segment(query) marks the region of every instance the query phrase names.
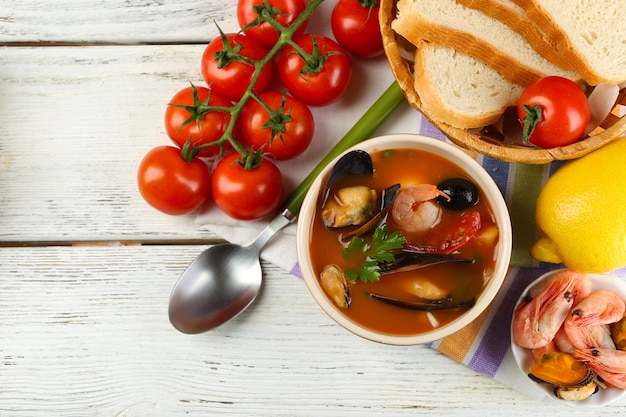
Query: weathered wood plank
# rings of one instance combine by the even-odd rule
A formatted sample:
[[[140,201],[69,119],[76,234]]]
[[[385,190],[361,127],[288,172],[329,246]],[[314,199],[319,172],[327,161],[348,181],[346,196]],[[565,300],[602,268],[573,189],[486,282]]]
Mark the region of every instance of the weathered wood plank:
[[[219,24],[224,30],[237,30],[236,13],[236,0],[204,0],[159,1],[143,0],[99,0],[77,1],[71,0],[49,1],[24,1],[0,0],[0,43],[23,42],[107,42],[130,43],[140,42],[161,43],[185,43],[208,42],[216,34],[215,23]]]
[[[300,280],[266,264],[264,288],[256,302],[237,318],[212,332],[200,335],[180,335],[167,320],[167,297],[177,277],[202,247],[139,247],[7,248],[0,250],[0,341],[0,379],[0,416],[156,416],[261,415],[284,416],[304,415],[395,416],[506,416],[512,408],[522,415],[559,415],[563,410],[559,405],[535,403],[512,390],[453,361],[426,346],[394,347],[366,341],[346,332],[322,313]],[[603,408],[603,415],[623,415],[626,405]],[[584,411],[568,409],[568,416],[589,415]]]
[[[171,238],[208,238],[207,233],[197,231],[192,216],[174,217],[161,214],[145,204],[139,195],[135,180],[138,163],[145,153],[154,146],[171,143],[163,128],[163,112],[171,96],[190,82],[202,82],[198,63],[204,46],[198,45],[156,46],[120,46],[78,47],[5,48],[0,56],[0,120],[3,124],[0,133],[0,240],[7,241],[164,239]]]

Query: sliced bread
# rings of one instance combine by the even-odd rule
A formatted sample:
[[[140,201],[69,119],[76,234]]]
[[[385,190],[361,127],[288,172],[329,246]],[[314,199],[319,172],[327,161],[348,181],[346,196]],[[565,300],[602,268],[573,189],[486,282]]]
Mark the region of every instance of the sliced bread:
[[[456,0],[458,3],[470,8],[475,9],[506,24],[512,29],[521,35],[530,45],[534,49],[547,60],[564,69],[572,69],[571,65],[564,61],[563,57],[559,54],[555,46],[550,43],[546,34],[537,27],[528,17],[524,9],[512,0]]]
[[[623,1],[605,0],[599,1],[577,0],[569,0],[565,3],[561,0],[514,0],[516,4],[524,8],[528,16],[542,29],[564,58],[588,83],[593,85],[601,83],[618,84],[626,81],[626,31],[624,27],[626,23],[626,8]]]
[[[580,78],[574,71],[564,70],[551,63],[536,52],[521,35],[502,22],[477,10],[465,7],[454,0],[399,0],[397,4],[398,14],[392,22],[392,28],[399,34],[414,44],[418,44],[423,40],[442,46],[448,46],[464,54],[472,56],[498,71],[505,78],[512,83],[525,86],[537,79],[549,75],[560,75],[575,80]]]
[[[496,71],[477,59],[460,53],[450,48],[423,43],[418,46],[414,59],[415,77],[415,89],[422,102],[423,110],[426,115],[436,120],[461,129],[482,127],[496,122],[507,107],[516,104],[524,87],[509,82]]]

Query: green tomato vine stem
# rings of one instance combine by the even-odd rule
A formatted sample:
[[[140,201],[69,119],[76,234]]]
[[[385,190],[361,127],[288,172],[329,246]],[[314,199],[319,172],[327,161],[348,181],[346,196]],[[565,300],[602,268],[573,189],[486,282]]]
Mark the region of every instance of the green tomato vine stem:
[[[291,38],[299,28],[309,17],[313,12],[324,0],[312,0],[290,26],[283,26],[273,18],[272,14],[266,7],[262,7],[259,17],[259,23],[263,21],[267,22],[278,31],[279,37],[276,43],[262,59],[250,63],[255,69],[253,76],[248,87],[239,101],[231,107],[202,105],[198,108],[197,112],[202,112],[217,111],[230,113],[231,117],[226,130],[220,139],[206,144],[195,147],[198,151],[202,148],[212,146],[219,146],[223,149],[224,143],[229,142],[232,146],[241,156],[239,164],[247,169],[252,169],[257,166],[262,160],[258,152],[247,152],[245,148],[239,141],[234,138],[233,133],[236,122],[243,108],[250,98],[256,99],[253,90],[263,69],[284,46],[292,44]],[[236,44],[235,47],[226,47],[231,51],[236,49]],[[226,40],[220,29],[220,34],[227,44]]]

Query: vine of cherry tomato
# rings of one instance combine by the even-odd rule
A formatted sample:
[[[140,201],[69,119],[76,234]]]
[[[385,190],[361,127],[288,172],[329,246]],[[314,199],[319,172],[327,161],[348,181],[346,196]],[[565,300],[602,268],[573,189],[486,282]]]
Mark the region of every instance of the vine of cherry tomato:
[[[228,99],[235,102],[242,98],[254,75],[255,71],[254,61],[262,59],[268,51],[244,34],[225,33],[226,43],[220,35],[210,42],[204,51],[201,62],[201,71],[205,81],[212,89]],[[262,69],[253,90],[256,94],[265,90],[272,79],[273,69],[272,63],[268,62],[266,66]],[[233,48],[237,53],[233,56]]]
[[[205,85],[192,85],[180,89],[167,104],[164,117],[165,131],[176,146],[158,146],[147,153],[139,164],[137,182],[140,193],[149,205],[167,214],[178,215],[191,213],[212,199],[217,207],[230,216],[242,220],[258,219],[275,212],[283,197],[283,178],[279,166],[268,159],[280,161],[299,157],[310,147],[315,130],[315,122],[309,106],[325,106],[338,100],[348,89],[352,74],[352,54],[356,57],[369,57],[379,55],[376,35],[380,36],[377,20],[378,0],[339,0],[334,8],[331,23],[334,39],[305,31],[309,16],[298,18],[303,12],[311,12],[322,0],[237,0],[237,18],[241,31],[236,33],[219,33],[206,47],[200,59],[200,69]],[[351,21],[360,23],[356,29]],[[275,48],[278,41],[283,49]]]
[[[189,139],[194,146],[204,145],[216,141],[226,132],[231,117],[230,113],[222,111],[212,111],[206,112],[202,110],[202,106],[216,106],[231,107],[232,103],[217,93],[201,86],[197,87],[192,85],[181,90],[174,95],[166,109],[164,118],[166,133],[181,149]],[[197,155],[201,157],[210,157],[220,154],[220,146],[215,145],[202,148]],[[227,141],[224,146],[224,151],[228,151],[233,148]]]

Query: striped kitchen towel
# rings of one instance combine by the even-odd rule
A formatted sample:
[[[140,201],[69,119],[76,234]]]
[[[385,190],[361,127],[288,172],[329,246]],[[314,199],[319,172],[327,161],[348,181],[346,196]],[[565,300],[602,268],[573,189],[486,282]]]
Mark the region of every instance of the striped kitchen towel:
[[[495,379],[523,393],[532,398],[540,400],[545,397],[545,393],[537,389],[519,369],[512,355],[510,347],[511,342],[510,328],[514,306],[525,288],[533,281],[546,272],[540,268],[511,268],[509,274],[500,291],[488,309],[468,326],[454,334],[432,344],[432,347],[482,374]]]

